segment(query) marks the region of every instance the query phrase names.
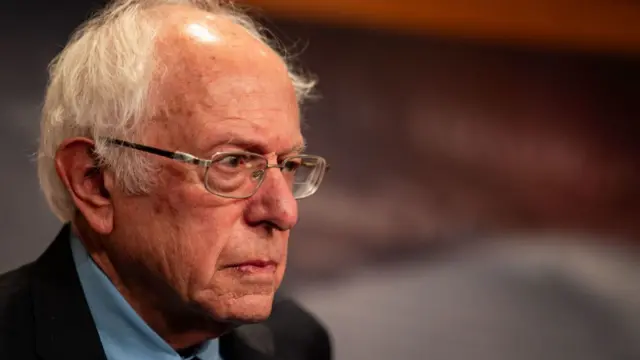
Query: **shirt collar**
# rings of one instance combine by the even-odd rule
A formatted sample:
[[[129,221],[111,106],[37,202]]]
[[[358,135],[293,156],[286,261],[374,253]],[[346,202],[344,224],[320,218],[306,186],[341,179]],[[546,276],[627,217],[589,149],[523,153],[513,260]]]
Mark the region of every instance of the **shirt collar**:
[[[182,360],[181,356],[145,323],[119,292],[109,279],[94,262],[79,239],[72,232],[71,237],[71,248],[74,261],[86,299],[95,323],[106,355],[109,360],[132,360],[145,359],[168,360]],[[214,339],[205,342],[194,355],[203,360],[219,360],[218,340]]]

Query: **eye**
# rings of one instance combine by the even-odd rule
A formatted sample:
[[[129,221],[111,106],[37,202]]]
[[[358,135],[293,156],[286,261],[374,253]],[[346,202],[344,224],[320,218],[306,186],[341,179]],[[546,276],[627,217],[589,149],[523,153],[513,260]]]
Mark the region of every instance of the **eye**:
[[[226,156],[216,161],[220,165],[232,168],[245,167],[250,167],[251,159],[247,155],[237,154],[231,154]]]
[[[283,164],[282,171],[293,172],[295,172],[301,165],[301,159],[289,159]]]

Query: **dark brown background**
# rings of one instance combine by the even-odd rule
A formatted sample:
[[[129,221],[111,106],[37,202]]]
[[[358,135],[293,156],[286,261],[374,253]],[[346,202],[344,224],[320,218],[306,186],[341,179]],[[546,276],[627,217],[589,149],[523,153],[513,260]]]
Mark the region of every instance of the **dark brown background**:
[[[288,287],[304,296],[317,287],[346,281],[350,274],[365,271],[387,275],[378,286],[393,288],[395,269],[424,260],[451,244],[470,243],[493,233],[584,232],[616,235],[635,241],[640,235],[640,128],[640,56],[564,50],[435,37],[276,20],[267,23],[292,50],[301,64],[319,77],[321,100],[307,107],[309,151],[327,156],[333,167],[317,195],[301,203],[301,222],[292,235]],[[2,234],[0,242],[0,272],[35,258],[53,238],[60,225],[48,210],[38,188],[33,154],[37,148],[39,108],[46,82],[46,64],[61,49],[70,31],[85,17],[92,3],[77,1],[63,5],[37,1],[6,2],[1,12],[0,51],[0,214]],[[333,309],[347,309],[350,304],[335,303]],[[321,293],[331,299],[331,289]]]
[[[306,279],[314,269],[340,273],[347,267],[371,261],[396,260],[441,241],[469,239],[481,234],[507,230],[562,229],[592,230],[638,236],[639,186],[638,120],[640,113],[640,62],[631,55],[573,53],[485,43],[395,34],[381,31],[343,28],[270,20],[267,24],[298,57],[298,62],[318,76],[321,99],[305,109],[309,126],[306,131],[312,151],[327,156],[333,168],[318,195],[302,202],[302,221],[292,237],[292,279]],[[7,29],[0,34],[2,49],[0,73],[0,159],[2,178],[0,215],[4,234],[0,247],[0,269],[8,269],[35,257],[52,238],[59,225],[49,213],[38,190],[33,158],[38,136],[38,114],[46,79],[46,64],[63,45],[70,31],[85,17],[92,5],[43,5],[36,14],[26,2],[2,12]]]

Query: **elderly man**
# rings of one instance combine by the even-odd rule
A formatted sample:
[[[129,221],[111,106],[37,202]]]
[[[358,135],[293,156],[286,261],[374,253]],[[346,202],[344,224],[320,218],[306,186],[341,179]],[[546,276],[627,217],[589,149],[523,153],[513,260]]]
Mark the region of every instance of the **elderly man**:
[[[297,75],[267,43],[248,18],[213,1],[163,0],[123,0],[114,2],[81,27],[53,63],[43,111],[38,167],[42,189],[54,213],[67,224],[44,254],[35,262],[0,277],[0,359],[107,359],[111,360],[142,359],[260,360],[330,359],[329,335],[315,319],[289,300],[273,300],[285,270],[289,232],[298,220],[297,200],[315,194],[328,165],[322,157],[303,154],[304,142],[300,128],[299,105],[314,84]]]

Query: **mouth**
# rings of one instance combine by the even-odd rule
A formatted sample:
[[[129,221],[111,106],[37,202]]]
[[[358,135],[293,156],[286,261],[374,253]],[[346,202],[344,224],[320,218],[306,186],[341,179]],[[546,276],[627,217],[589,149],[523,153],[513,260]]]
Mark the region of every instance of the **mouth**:
[[[244,262],[228,265],[223,268],[231,269],[247,274],[252,274],[271,273],[275,272],[277,265],[276,261],[264,260],[252,260]]]

